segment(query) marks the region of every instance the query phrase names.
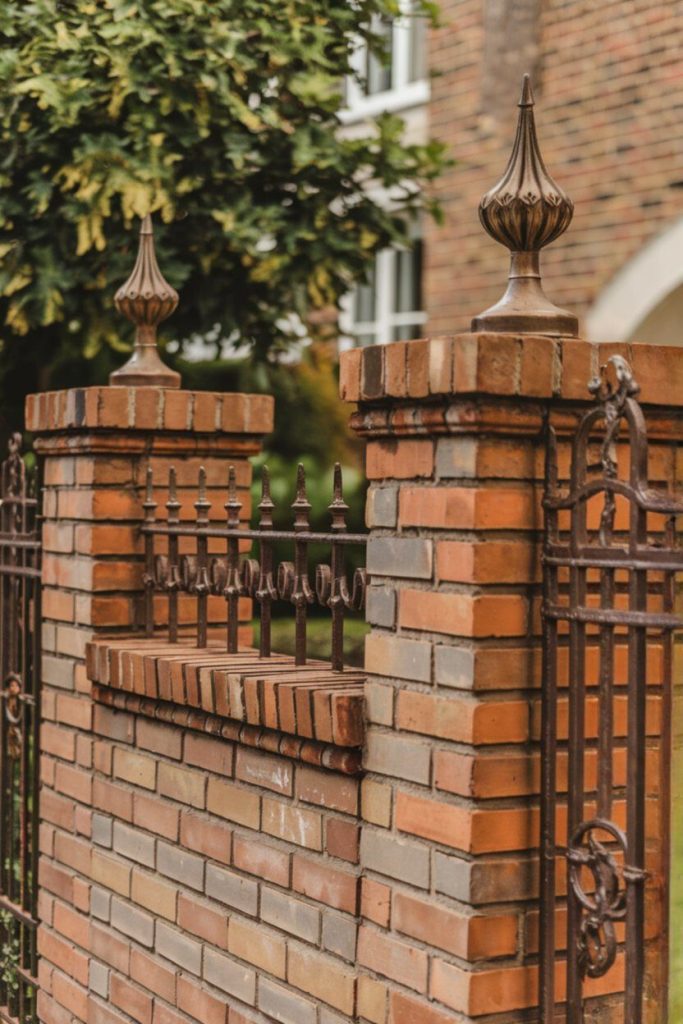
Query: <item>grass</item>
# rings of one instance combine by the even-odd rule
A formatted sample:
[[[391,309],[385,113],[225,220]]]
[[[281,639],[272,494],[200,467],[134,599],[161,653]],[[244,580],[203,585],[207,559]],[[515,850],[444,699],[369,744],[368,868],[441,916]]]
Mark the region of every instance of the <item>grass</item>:
[[[350,618],[345,621],[344,634],[344,647],[345,665],[356,668],[363,666],[364,639],[370,628],[363,620]],[[331,622],[329,618],[309,618],[307,625],[307,655],[311,658],[329,660],[331,648]],[[294,622],[292,617],[272,619],[271,638],[273,652],[294,655]],[[259,621],[254,619],[254,645],[259,646]]]

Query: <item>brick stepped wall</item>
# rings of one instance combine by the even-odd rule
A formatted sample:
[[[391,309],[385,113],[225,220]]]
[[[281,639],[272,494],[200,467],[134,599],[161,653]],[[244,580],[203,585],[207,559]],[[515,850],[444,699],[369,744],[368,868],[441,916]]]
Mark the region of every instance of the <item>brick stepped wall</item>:
[[[369,571],[365,676],[349,671],[340,682],[320,663],[299,671],[276,655],[266,665],[247,649],[234,656],[135,637],[142,571],[139,533],[146,465],[165,471],[172,459],[191,483],[201,461],[209,462],[209,489],[224,488],[226,462],[234,460],[245,495],[252,455],[269,425],[267,410],[225,430],[226,396],[192,397],[150,396],[150,427],[137,418],[142,398],[130,389],[98,389],[95,399],[56,395],[29,404],[29,422],[45,462],[45,587],[40,930],[40,1014],[43,1024],[302,1024],[434,1024],[529,1021],[536,1003],[538,770],[538,720],[540,701],[539,556],[544,425],[548,417],[559,433],[560,474],[567,473],[570,438],[587,399],[586,383],[611,353],[632,357],[651,431],[651,480],[669,486],[683,478],[683,350],[632,350],[534,336],[463,335],[351,352],[342,358],[341,392],[358,406],[352,425],[367,442]],[[620,989],[619,969],[593,988],[594,995]],[[163,417],[174,402],[186,410],[175,428]],[[655,698],[649,732],[655,743],[660,729]]]
[[[275,753],[283,737],[262,729],[250,748],[238,732],[218,731],[220,719],[168,705],[170,722],[147,717],[164,713],[164,706],[106,686],[102,692],[134,703],[135,713],[96,704],[93,723],[93,768],[90,791],[78,795],[92,807],[92,844],[79,867],[91,881],[89,933],[80,944],[90,951],[90,1021],[122,1022],[128,1019],[178,1024],[189,1019],[216,1022],[237,1021],[253,1007],[250,1018],[310,1022],[351,1018],[355,1011],[355,955],[357,926],[359,759],[337,752],[343,771],[330,771],[310,761],[325,762],[323,744],[288,743],[292,757]],[[60,825],[70,821],[63,796],[53,808]]]

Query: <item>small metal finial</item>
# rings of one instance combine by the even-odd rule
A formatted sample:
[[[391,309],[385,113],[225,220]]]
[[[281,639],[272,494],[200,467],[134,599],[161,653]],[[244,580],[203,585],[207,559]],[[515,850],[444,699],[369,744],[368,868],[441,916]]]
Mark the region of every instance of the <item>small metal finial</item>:
[[[275,507],[271,497],[270,476],[268,467],[265,464],[262,469],[261,488],[261,499],[259,503],[258,508],[260,515],[260,528],[265,529],[271,529],[273,526],[273,514]]]
[[[169,470],[168,497],[166,504],[168,522],[176,523],[179,521],[178,516],[181,506],[177,496],[177,476],[175,467],[171,466]]]
[[[294,531],[300,531],[309,529],[309,514],[311,509],[311,505],[307,496],[305,471],[303,463],[299,463],[297,468],[296,495],[295,499],[291,507],[295,514],[294,521]]]
[[[240,514],[242,507],[242,502],[238,499],[235,466],[230,464],[228,474],[228,499],[224,505],[227,515],[228,528],[233,529],[239,528],[240,520]]]
[[[146,468],[146,478],[145,499],[143,503],[143,507],[145,514],[145,519],[149,522],[153,522],[155,517],[155,512],[157,507],[157,503],[154,499],[154,490],[153,471],[151,465]]]
[[[573,217],[573,203],[547,172],[538,144],[533,109],[534,103],[529,74],[523,78],[516,135],[508,165],[501,179],[482,199],[479,206],[479,217],[487,233],[511,251],[511,264],[507,291],[500,301],[473,319],[471,330],[544,334],[554,336],[577,336],[578,320],[574,315],[555,306],[543,292],[540,273],[540,250],[565,232]]]
[[[194,506],[196,513],[196,521],[198,526],[209,526],[209,518],[208,514],[212,504],[207,500],[207,478],[206,471],[204,466],[200,466],[198,477],[198,496]]]
[[[149,214],[142,219],[139,248],[136,262],[130,277],[117,291],[114,300],[117,310],[137,326],[133,353],[125,365],[110,374],[110,385],[133,386],[157,386],[165,388],[180,388],[180,375],[166,366],[160,357],[157,346],[157,326],[174,312],[178,304],[178,294],[163,277],[156,259],[151,218]]]
[[[331,518],[332,531],[338,532],[346,530],[346,515],[349,509],[348,505],[344,500],[343,495],[342,472],[340,463],[336,462],[334,467],[333,498],[328,507]]]

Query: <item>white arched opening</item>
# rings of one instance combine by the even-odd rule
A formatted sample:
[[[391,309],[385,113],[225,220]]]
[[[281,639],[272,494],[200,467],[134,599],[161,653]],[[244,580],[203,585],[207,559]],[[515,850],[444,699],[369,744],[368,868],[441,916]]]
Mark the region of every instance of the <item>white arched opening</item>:
[[[649,243],[617,274],[601,294],[586,317],[586,337],[596,341],[628,341],[676,345],[683,345],[683,217]]]

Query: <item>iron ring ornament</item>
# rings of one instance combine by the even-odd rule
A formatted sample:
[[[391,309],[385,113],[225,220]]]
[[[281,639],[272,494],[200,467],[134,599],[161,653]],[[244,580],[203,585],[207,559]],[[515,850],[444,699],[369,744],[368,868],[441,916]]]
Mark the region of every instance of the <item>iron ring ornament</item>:
[[[605,819],[595,818],[581,824],[573,834],[566,854],[569,866],[569,882],[571,890],[581,907],[582,915],[576,949],[581,977],[598,978],[604,976],[614,964],[618,948],[615,923],[626,918],[628,884],[644,883],[648,872],[626,865],[628,845],[625,834],[617,825]],[[589,892],[584,888],[582,874],[586,869],[592,877],[594,886]],[[606,833],[611,839],[610,845],[596,837],[596,833]],[[624,865],[620,870],[616,853],[623,857]]]
[[[22,747],[22,735],[23,707],[25,700],[21,678],[17,673],[10,673],[6,678],[3,691],[4,711],[7,728],[6,738],[7,746],[7,753],[10,759],[18,760],[21,755]]]

